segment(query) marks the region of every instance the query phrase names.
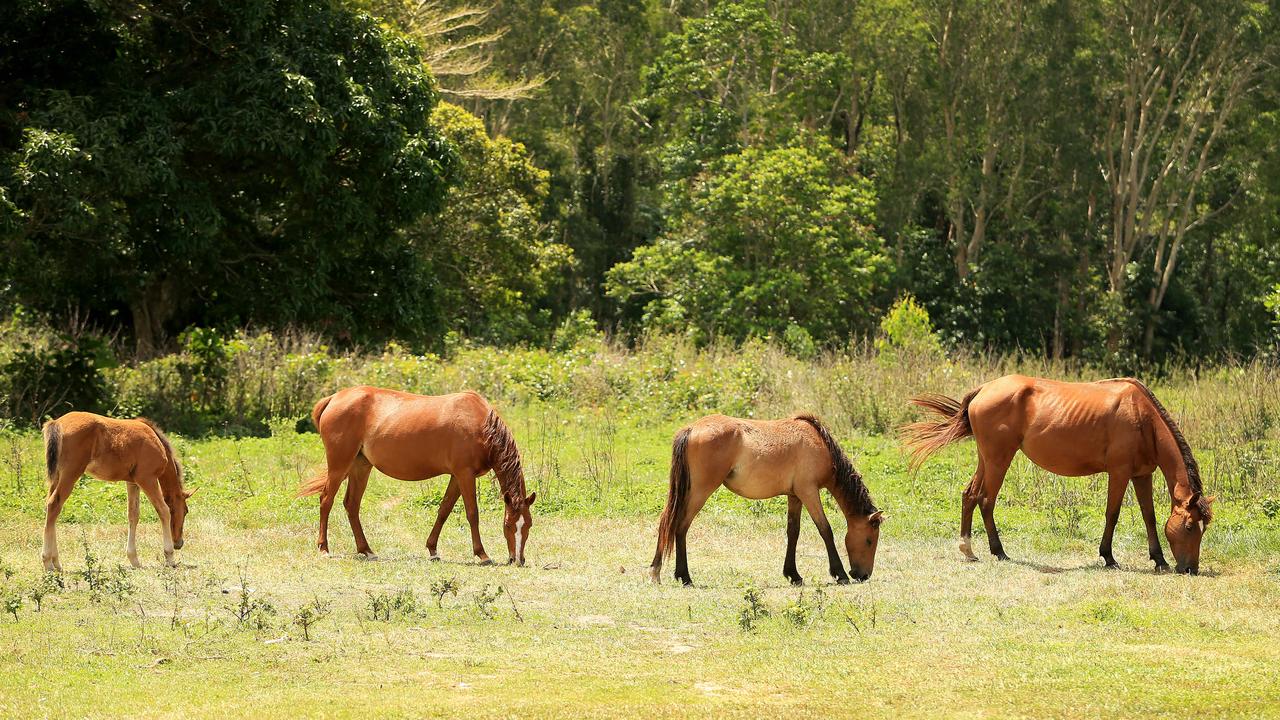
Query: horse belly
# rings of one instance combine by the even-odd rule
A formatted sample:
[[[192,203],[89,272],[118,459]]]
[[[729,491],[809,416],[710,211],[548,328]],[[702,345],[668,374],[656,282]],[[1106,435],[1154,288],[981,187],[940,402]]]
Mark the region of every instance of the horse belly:
[[[1107,445],[1104,438],[1097,437],[1096,433],[1070,429],[1031,434],[1024,438],[1021,449],[1032,462],[1051,473],[1063,476],[1085,476],[1106,471],[1105,457]]]
[[[366,459],[380,472],[392,478],[407,481],[415,481],[424,480],[455,471],[450,465],[446,454],[447,450],[436,443],[424,442],[399,442],[394,438],[367,441],[361,450]]]

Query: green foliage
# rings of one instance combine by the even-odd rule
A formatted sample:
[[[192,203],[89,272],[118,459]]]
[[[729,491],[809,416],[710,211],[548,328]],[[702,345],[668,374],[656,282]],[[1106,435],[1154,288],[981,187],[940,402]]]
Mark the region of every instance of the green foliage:
[[[839,174],[840,159],[831,151],[797,146],[774,150],[748,149],[717,162],[712,172],[692,186],[689,208],[655,244],[638,249],[632,259],[609,271],[609,294],[622,302],[645,298],[641,323],[645,329],[669,332],[685,331],[702,341],[721,336],[741,340],[753,335],[781,335],[793,324],[824,343],[870,327],[870,310],[878,284],[887,280],[890,264],[872,228],[875,197],[869,182]]]
[[[740,629],[744,632],[753,632],[761,620],[771,614],[765,604],[762,591],[753,586],[748,586],[745,590],[740,608],[738,612],[738,622]]]
[[[394,230],[440,208],[457,163],[454,153],[431,120],[437,94],[414,46],[340,3],[312,0],[186,3],[164,0],[141,11],[119,4],[74,0],[40,3],[22,0],[0,30],[8,100],[0,124],[0,178],[4,257],[0,272],[8,292],[35,308],[59,314],[77,304],[104,322],[118,322],[117,313],[127,311],[140,349],[148,353],[168,330],[191,323],[296,322],[357,338],[428,338],[439,322],[429,315],[430,277],[417,253]],[[395,282],[368,282],[389,273]]]
[[[458,107],[443,102],[435,110],[431,120],[463,159],[459,182],[447,195],[443,211],[412,226],[405,234],[421,251],[436,284],[436,301],[447,327],[477,339],[501,343],[545,339],[551,329],[550,296],[574,260],[571,248],[554,240],[552,227],[540,218],[541,208],[547,197],[547,173],[534,165],[525,147],[504,137],[489,138],[480,120]]]
[[[302,605],[294,614],[292,618],[292,623],[302,630],[304,641],[310,641],[310,632],[313,627],[329,616],[332,610],[331,603],[314,597],[312,600]]]
[[[905,295],[894,304],[880,321],[880,335],[875,342],[875,350],[883,363],[894,364],[908,358],[929,361],[935,361],[942,356],[942,346],[932,324],[927,310],[910,295]]]

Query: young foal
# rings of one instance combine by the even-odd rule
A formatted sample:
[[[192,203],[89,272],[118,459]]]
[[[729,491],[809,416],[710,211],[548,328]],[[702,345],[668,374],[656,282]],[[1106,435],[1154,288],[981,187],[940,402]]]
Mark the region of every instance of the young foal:
[[[788,495],[787,551],[782,573],[795,585],[804,583],[794,563],[802,505],[808,511],[826,546],[830,574],[841,584],[849,582],[835,545],[833,533],[822,506],[819,490],[831,491],[847,522],[845,545],[850,563],[849,575],[862,582],[872,574],[881,523],[885,516],[876,508],[862,479],[824,426],[813,416],[799,415],[787,420],[757,421],[714,415],[702,418],[678,432],[673,443],[669,496],[659,523],[657,547],[651,567],[651,580],[659,582],[662,561],[675,547],[676,557],[675,577],[687,585],[691,584],[686,555],[686,534],[693,520],[711,494],[722,485],[745,498],[760,499]]]
[[[977,442],[978,460],[975,475],[963,494],[960,549],[967,559],[976,560],[969,545],[974,507],[980,506],[992,555],[1007,560],[994,520],[994,506],[1009,465],[1020,448],[1035,465],[1062,476],[1082,476],[1105,472],[1109,475],[1108,504],[1100,553],[1109,568],[1117,565],[1112,555],[1112,538],[1126,487],[1132,482],[1146,527],[1150,556],[1158,569],[1168,569],[1156,531],[1152,492],[1152,473],[1160,467],[1169,489],[1172,509],[1164,530],[1179,572],[1197,573],[1202,536],[1211,519],[1212,497],[1204,497],[1196,462],[1179,428],[1150,390],[1138,380],[1127,378],[1088,383],[1069,383],[1012,375],[988,382],[958,401],[938,394],[914,397],[912,403],[942,416],[942,420],[918,422],[901,428],[904,441],[913,452],[913,468],[942,446],[972,435]]]
[[[493,468],[505,503],[504,533],[509,551],[509,563],[525,564],[524,550],[532,523],[530,510],[537,493],[525,496],[525,483],[519,452],[507,426],[484,398],[473,391],[441,396],[425,396],[360,385],[319,400],[312,415],[325,447],[328,470],[303,485],[298,495],[321,494],[318,549],[328,555],[327,529],[330,510],[343,479],[348,480],[344,501],[358,552],[368,558],[376,557],[365,538],[359,516],[360,505],[372,468],[399,480],[418,481],[448,473],[451,477],[426,545],[432,559],[440,559],[435,549],[445,521],[461,495],[471,529],[473,552],[483,563],[491,562],[480,539],[475,479]]]
[[[84,412],[71,412],[44,425],[48,489],[42,559],[46,570],[61,572],[56,535],[56,521],[75,484],[85,472],[101,480],[126,482],[128,491],[128,530],[126,552],[129,562],[135,567],[140,567],[136,545],[136,530],[140,513],[139,490],[146,495],[155,509],[161,523],[165,561],[172,566],[174,550],[183,548],[183,531],[188,499],[195,491],[184,490],[182,467],[168,439],[155,424],[146,419],[118,420]]]

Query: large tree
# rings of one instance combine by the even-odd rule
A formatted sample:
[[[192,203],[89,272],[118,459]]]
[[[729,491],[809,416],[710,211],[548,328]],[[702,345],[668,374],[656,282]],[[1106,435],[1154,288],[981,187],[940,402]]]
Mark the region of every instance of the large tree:
[[[12,299],[48,312],[76,310],[108,323],[125,313],[141,354],[152,353],[167,333],[190,322],[300,323],[356,340],[396,336],[423,341],[439,330],[425,261],[397,229],[439,209],[455,170],[454,153],[429,120],[438,96],[415,45],[334,0],[227,0],[210,2],[105,0],[19,0],[0,31],[0,282]]]

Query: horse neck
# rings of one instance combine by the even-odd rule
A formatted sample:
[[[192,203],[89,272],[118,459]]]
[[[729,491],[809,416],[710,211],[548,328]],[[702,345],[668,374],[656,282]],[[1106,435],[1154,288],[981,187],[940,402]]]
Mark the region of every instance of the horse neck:
[[[838,485],[832,485],[831,494],[841,512],[844,516],[847,524],[850,519],[854,517],[865,517],[865,515],[856,510],[854,500],[846,495],[845,491],[841,489]]]
[[[165,471],[159,476],[159,484],[163,494],[167,497],[177,493],[183,492],[184,488],[177,470],[171,457],[169,464]]]
[[[1194,491],[1191,486],[1189,474],[1181,449],[1167,426],[1157,417],[1159,423],[1156,435],[1156,446],[1157,464],[1165,478],[1171,500],[1174,504],[1185,503],[1193,497]]]

